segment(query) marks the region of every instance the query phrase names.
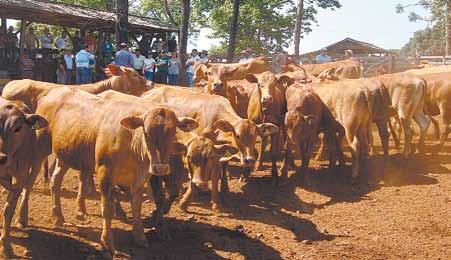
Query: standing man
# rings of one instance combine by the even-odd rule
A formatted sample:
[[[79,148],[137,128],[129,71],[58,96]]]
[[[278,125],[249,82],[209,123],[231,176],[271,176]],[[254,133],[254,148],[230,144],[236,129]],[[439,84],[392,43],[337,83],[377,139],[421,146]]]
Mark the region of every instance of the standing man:
[[[17,62],[18,58],[18,53],[17,42],[18,44],[17,33],[19,32],[14,32],[14,28],[13,26],[9,26],[7,31],[6,38],[6,53],[7,59],[6,59],[8,64],[13,64]]]
[[[61,52],[57,60],[57,71],[56,69],[57,77],[57,83],[60,84],[65,84],[66,80],[66,76],[67,70],[66,72],[67,67],[66,62],[64,57],[65,55],[65,50],[61,50]]]
[[[281,47],[278,47],[276,51],[276,55],[274,59],[273,67],[274,73],[281,73],[283,69],[284,66],[285,68],[287,61],[287,57],[285,53],[282,49]]]
[[[157,69],[156,74],[155,80],[157,83],[166,84],[167,84],[167,80],[169,63],[170,58],[167,55],[166,51],[162,51],[160,57],[157,59],[156,64]]]
[[[92,31],[89,31],[88,35],[86,37],[86,45],[87,43],[89,47],[89,51],[92,53],[94,53],[96,49],[96,39]]]
[[[78,31],[77,30],[72,38],[69,33],[68,35],[72,42],[73,50],[71,51],[76,54],[81,50],[83,45],[84,45],[84,39],[80,36],[80,32]]]
[[[327,48],[323,48],[320,50],[320,54],[316,56],[315,60],[317,64],[320,64],[330,62],[332,61],[331,57],[327,55]]]
[[[33,28],[31,26],[28,30],[28,32],[25,36],[25,47],[27,50],[31,58],[34,59],[35,57],[35,51],[37,46],[39,46],[39,40],[37,36],[36,36]]]
[[[191,57],[187,60],[185,64],[186,74],[186,81],[189,87],[194,87],[194,83],[193,79],[194,75],[194,66],[195,62],[200,60],[197,49],[193,49],[191,55]]]
[[[177,51],[177,43],[176,38],[173,34],[171,37],[171,39],[169,39],[167,43],[169,53],[173,53]]]
[[[66,32],[64,31],[63,30],[61,37],[58,37],[55,42],[55,45],[57,49],[61,50],[65,49],[64,50],[68,47],[68,42],[69,40]]]
[[[54,41],[53,36],[49,33],[49,29],[47,28],[45,28],[42,35],[40,36],[41,48],[46,49],[51,49]]]
[[[144,65],[145,58],[146,60],[145,56],[142,55],[139,49],[136,49],[134,54],[133,57],[132,64],[134,69],[140,74],[142,74],[142,70]]]
[[[209,62],[208,51],[206,50],[202,50],[202,52],[201,52],[199,61],[202,63],[207,63]]]
[[[88,44],[83,45],[83,49],[79,51],[76,55],[75,60],[76,64],[77,74],[76,80],[77,84],[86,84],[91,82],[92,76],[92,71],[90,68],[90,61],[94,61],[95,57],[95,56],[90,53]]]
[[[132,67],[133,57],[131,53],[129,52],[127,43],[121,43],[120,45],[120,49],[117,53],[116,51],[115,60],[115,64],[119,66]]]
[[[65,83],[63,84],[68,84],[68,85],[72,84],[72,78],[74,65],[72,52],[71,51],[70,49],[66,49],[65,51],[64,58],[66,65],[66,74]]]

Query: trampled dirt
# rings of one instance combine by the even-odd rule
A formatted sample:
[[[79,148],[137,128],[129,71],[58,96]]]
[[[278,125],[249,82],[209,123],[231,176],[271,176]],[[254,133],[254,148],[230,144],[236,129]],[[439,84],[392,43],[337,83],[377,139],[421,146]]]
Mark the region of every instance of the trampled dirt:
[[[365,173],[354,184],[350,179],[350,168],[326,170],[326,162],[312,162],[311,170],[297,175],[291,170],[289,178],[276,188],[271,186],[270,169],[254,174],[247,184],[239,182],[235,174],[230,182],[230,193],[224,198],[226,205],[226,213],[211,212],[208,194],[201,194],[188,209],[188,213],[181,211],[176,203],[157,230],[145,229],[151,248],[145,249],[136,247],[133,243],[130,224],[113,221],[114,233],[117,250],[121,252],[117,259],[292,259],[451,259],[451,145],[449,141],[443,153],[431,155],[430,150],[423,156],[415,156],[409,160],[402,160],[399,150],[391,149],[391,158],[384,162],[382,156],[375,156],[367,164]],[[73,224],[62,228],[54,229],[51,223],[51,202],[49,193],[40,177],[30,201],[30,227],[25,229],[13,228],[12,237],[14,251],[18,259],[100,259],[99,242],[101,227],[101,220],[98,196],[91,197],[88,202],[89,215],[86,221],[77,221],[75,201],[78,184],[77,172],[71,171],[65,176],[62,203],[66,222]],[[143,217],[148,216],[154,207],[153,202],[146,202],[143,209]],[[0,192],[0,200],[3,204],[6,198],[5,192]],[[123,203],[130,217],[130,208],[127,203]]]

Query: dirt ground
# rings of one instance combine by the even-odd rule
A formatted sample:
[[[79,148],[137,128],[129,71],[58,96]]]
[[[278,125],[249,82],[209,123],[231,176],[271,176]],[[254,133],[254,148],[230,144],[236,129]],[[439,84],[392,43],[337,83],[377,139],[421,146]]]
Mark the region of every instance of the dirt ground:
[[[342,170],[327,170],[324,162],[312,162],[311,171],[296,175],[291,171],[289,179],[276,188],[271,187],[269,167],[266,171],[255,173],[247,184],[239,182],[236,175],[229,183],[231,191],[225,199],[227,206],[227,213],[215,213],[210,210],[208,194],[201,194],[188,209],[188,213],[181,211],[176,203],[164,220],[161,227],[168,236],[161,236],[159,230],[145,229],[150,245],[148,249],[139,248],[133,245],[130,225],[116,220],[113,223],[116,246],[120,254],[119,259],[310,259],[451,259],[451,139],[443,153],[436,155],[430,154],[431,141],[427,142],[429,149],[425,156],[416,156],[408,161],[401,159],[400,150],[390,149],[391,158],[384,162],[382,156],[375,156],[367,163],[365,172],[355,183],[351,183],[349,166]],[[14,251],[19,259],[100,259],[99,239],[101,230],[101,221],[98,196],[91,197],[88,202],[89,217],[85,222],[76,219],[75,197],[78,185],[77,171],[67,173],[64,183],[62,205],[66,221],[72,224],[56,230],[51,223],[51,199],[40,177],[30,201],[30,228],[22,229],[13,228],[12,237]],[[144,205],[143,216],[148,215],[154,207],[151,201]],[[3,204],[6,197],[4,192],[0,192],[0,200]],[[124,203],[126,209],[131,217],[129,204]]]

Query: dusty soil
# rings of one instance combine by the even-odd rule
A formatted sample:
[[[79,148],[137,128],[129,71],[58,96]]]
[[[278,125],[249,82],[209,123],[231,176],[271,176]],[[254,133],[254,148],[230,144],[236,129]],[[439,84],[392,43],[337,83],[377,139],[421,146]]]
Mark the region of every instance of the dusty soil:
[[[230,181],[230,192],[226,198],[227,213],[215,213],[210,210],[208,194],[200,195],[188,209],[188,213],[180,211],[176,203],[160,228],[169,236],[162,236],[159,230],[145,229],[151,248],[143,249],[133,245],[130,224],[113,221],[116,248],[122,253],[117,259],[451,259],[451,145],[449,141],[444,152],[438,155],[431,155],[430,150],[423,156],[416,156],[408,161],[401,159],[399,150],[391,149],[391,158],[384,162],[381,156],[375,156],[367,164],[365,173],[353,184],[350,179],[350,168],[329,170],[325,168],[326,162],[313,162],[310,171],[297,175],[290,171],[290,178],[276,188],[271,187],[269,168],[254,175],[247,184],[240,183],[236,177]],[[77,171],[67,173],[64,183],[62,204],[67,223],[74,224],[54,230],[51,224],[51,202],[48,191],[40,178],[31,197],[30,220],[31,227],[23,230],[15,228],[12,233],[14,251],[19,259],[99,259],[100,255],[98,242],[100,237],[101,223],[98,196],[91,197],[88,202],[88,211],[90,215],[86,221],[76,220],[75,196],[78,184]],[[151,201],[144,205],[143,216],[148,215],[154,207]],[[0,192],[0,202],[5,203],[5,192]],[[130,217],[129,204],[123,203]]]

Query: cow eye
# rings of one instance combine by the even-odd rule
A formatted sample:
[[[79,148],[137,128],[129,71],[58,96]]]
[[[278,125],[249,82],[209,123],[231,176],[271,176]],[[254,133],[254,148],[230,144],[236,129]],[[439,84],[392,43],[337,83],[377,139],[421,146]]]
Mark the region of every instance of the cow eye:
[[[21,126],[17,126],[19,127],[14,128],[14,133],[16,133],[20,131],[22,127]]]

